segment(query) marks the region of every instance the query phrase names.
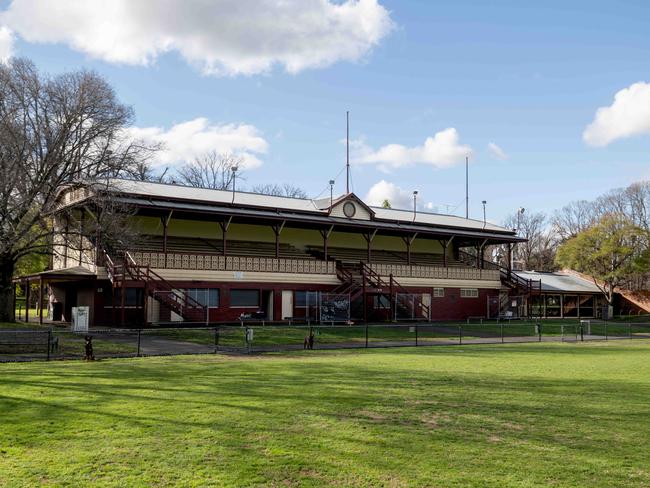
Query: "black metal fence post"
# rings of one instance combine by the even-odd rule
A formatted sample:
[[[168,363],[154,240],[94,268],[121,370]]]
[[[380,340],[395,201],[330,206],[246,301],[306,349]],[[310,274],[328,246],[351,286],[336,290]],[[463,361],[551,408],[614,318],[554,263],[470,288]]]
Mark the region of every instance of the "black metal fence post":
[[[137,332],[137,350],[136,357],[140,357],[141,345],[141,329],[138,329]]]
[[[219,342],[219,331],[218,327],[215,327],[214,332],[214,352],[215,354],[218,352]]]
[[[366,322],[365,327],[365,347],[368,348],[368,325]]]
[[[537,325],[538,338],[538,342],[541,342],[542,340],[542,327],[540,322],[537,322],[536,327]]]
[[[605,340],[608,340],[608,324],[606,320],[604,324],[605,332]]]
[[[458,326],[459,332],[459,345],[462,345],[462,325],[460,325]]]
[[[504,343],[504,327],[502,322],[500,325],[501,343]]]
[[[47,342],[47,361],[51,360],[50,359],[51,348],[52,340],[52,330],[50,329],[48,329]]]
[[[582,324],[580,324],[580,339],[582,343],[584,340],[584,329]]]
[[[418,325],[416,322],[415,329],[415,345],[417,348],[418,344]]]
[[[628,338],[630,338],[631,340],[632,334],[632,324],[630,323],[628,323]]]

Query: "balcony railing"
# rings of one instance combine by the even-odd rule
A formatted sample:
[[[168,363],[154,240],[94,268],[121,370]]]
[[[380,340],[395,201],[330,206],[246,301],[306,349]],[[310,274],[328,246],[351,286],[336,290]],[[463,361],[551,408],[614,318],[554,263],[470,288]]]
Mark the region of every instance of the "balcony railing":
[[[268,272],[304,274],[336,274],[336,268],[335,263],[312,259],[235,256],[226,256],[210,254],[177,253],[144,252],[135,251],[130,253],[138,265],[147,265],[155,269],[175,269],[190,270],[223,271]]]
[[[461,266],[444,267],[432,266],[388,264],[372,264],[371,267],[378,275],[387,276],[391,274],[397,278],[403,277],[412,278],[447,279],[482,280],[496,281],[500,281],[500,274],[498,270],[476,268]]]

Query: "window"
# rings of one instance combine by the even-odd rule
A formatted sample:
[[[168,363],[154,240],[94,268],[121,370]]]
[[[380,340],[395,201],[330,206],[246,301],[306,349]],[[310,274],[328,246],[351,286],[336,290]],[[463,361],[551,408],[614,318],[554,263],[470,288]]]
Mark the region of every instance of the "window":
[[[374,295],[373,298],[374,309],[390,309],[391,304],[390,301],[389,297],[388,297],[384,295]]]
[[[237,289],[233,289],[230,293],[230,307],[259,307],[260,299],[260,294],[259,290]]]
[[[545,300],[545,305],[546,317],[561,317],[561,299],[560,295],[546,295]]]
[[[473,289],[461,288],[460,291],[460,297],[463,298],[477,298],[479,295],[478,289]]]
[[[143,305],[144,301],[144,290],[141,288],[126,288],[124,300],[124,305],[128,307],[139,307]],[[121,306],[121,298],[122,288],[116,288],[113,292],[112,299],[112,304],[117,307]],[[109,307],[111,303],[108,303]]]
[[[351,202],[345,202],[343,206],[343,211],[345,216],[349,218],[353,218],[356,213],[356,206]]]
[[[564,295],[562,304],[563,306],[563,317],[578,317],[578,296],[574,295]]]
[[[433,296],[437,298],[444,297],[445,293],[445,289],[443,288],[434,288],[433,291]]]
[[[318,315],[319,293],[311,291],[294,291],[294,317],[307,318],[316,319]]]
[[[300,308],[304,308],[317,305],[318,303],[318,292],[304,291],[295,291],[295,307]]]
[[[213,288],[193,288],[185,290],[191,299],[195,300],[202,305],[211,308],[219,308],[219,289]]]
[[[544,308],[543,304],[544,298],[543,296],[536,295],[531,297],[531,315],[534,317],[543,317],[543,308]]]
[[[594,303],[595,301],[593,295],[581,295],[579,298],[579,317],[591,317],[595,316],[594,309]]]

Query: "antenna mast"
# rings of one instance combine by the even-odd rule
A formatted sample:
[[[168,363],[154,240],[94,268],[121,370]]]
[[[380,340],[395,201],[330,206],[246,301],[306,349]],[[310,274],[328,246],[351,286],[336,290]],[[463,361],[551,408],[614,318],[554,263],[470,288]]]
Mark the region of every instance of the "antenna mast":
[[[349,150],[349,111],[346,111],[346,193],[350,193],[349,183],[350,173]]]
[[[466,199],[465,197],[466,203],[466,219],[470,218],[469,217],[469,206],[468,187],[468,156],[466,156]]]

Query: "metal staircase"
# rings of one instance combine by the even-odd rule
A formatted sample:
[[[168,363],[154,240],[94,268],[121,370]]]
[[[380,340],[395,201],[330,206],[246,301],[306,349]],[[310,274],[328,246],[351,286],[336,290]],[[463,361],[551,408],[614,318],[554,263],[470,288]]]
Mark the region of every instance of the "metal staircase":
[[[180,316],[184,321],[193,322],[208,323],[208,308],[193,298],[183,290],[175,287],[147,265],[138,265],[128,252],[123,253],[120,260],[116,263],[104,250],[104,261],[108,276],[114,288],[126,288],[127,284],[143,288],[145,297],[151,297],[163,306]],[[146,304],[145,300],[144,322],[147,322]],[[124,322],[124,307],[122,307],[122,322]]]
[[[523,294],[529,296],[541,292],[541,280],[525,279],[519,276],[512,270],[497,263],[487,260],[483,260],[484,269],[492,269],[500,271],[501,282],[510,289],[518,291]],[[474,266],[476,265],[476,257],[468,253],[459,250],[459,260],[469,265]]]
[[[395,319],[395,310],[410,311],[411,307],[415,307],[413,315],[427,321],[430,317],[430,308],[420,301],[409,301],[405,296],[410,295],[409,291],[398,282],[391,274],[387,280],[376,272],[366,263],[362,261],[354,265],[337,261],[336,271],[341,284],[331,292],[337,294],[349,294],[352,317],[362,314],[364,321],[368,321],[367,297],[373,295],[382,295],[388,297],[390,304],[390,320]]]

